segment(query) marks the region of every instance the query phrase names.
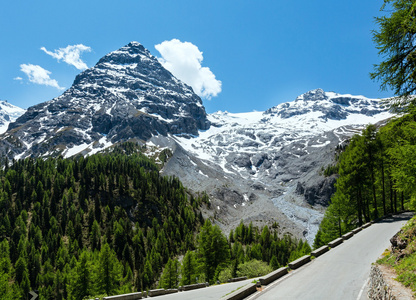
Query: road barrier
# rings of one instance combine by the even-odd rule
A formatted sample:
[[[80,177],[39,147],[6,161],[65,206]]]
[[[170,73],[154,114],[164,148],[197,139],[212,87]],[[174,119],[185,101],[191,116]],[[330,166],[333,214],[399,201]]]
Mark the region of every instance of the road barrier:
[[[307,263],[311,260],[311,256],[310,255],[306,255],[294,261],[289,263],[288,265],[291,270],[295,269]]]
[[[372,223],[370,222],[367,223],[361,226],[363,229],[368,227],[371,226]]]
[[[353,234],[356,234],[362,230],[362,229],[363,228],[359,227],[353,230],[352,231]]]
[[[343,235],[342,234],[342,239],[345,240],[346,240],[352,237],[354,234],[353,232],[349,232],[347,233]]]
[[[135,292],[137,293],[122,294],[124,295],[108,296],[103,298],[103,300],[131,300],[142,299],[142,293],[140,292]]]
[[[255,283],[251,283],[226,296],[220,299],[229,300],[240,300],[245,298],[249,296],[257,291],[257,284]]]
[[[148,291],[148,295],[149,297],[153,297],[157,296],[164,295],[166,294],[166,290],[164,289],[153,289],[155,290],[150,290]]]
[[[272,282],[287,274],[288,272],[288,268],[286,267],[282,267],[266,275],[259,279],[261,285],[267,285]]]
[[[339,245],[343,242],[343,239],[342,238],[338,238],[334,240],[329,243],[328,244],[329,247],[333,248]]]
[[[317,257],[328,251],[329,251],[329,247],[326,245],[324,246],[323,246],[311,252],[311,256]]]
[[[228,279],[227,282],[236,282],[244,280],[248,279],[247,278],[245,275],[244,277],[240,277]]]
[[[201,288],[204,288],[210,285],[206,283],[197,283],[199,284],[186,285],[181,288],[183,291],[187,291]]]

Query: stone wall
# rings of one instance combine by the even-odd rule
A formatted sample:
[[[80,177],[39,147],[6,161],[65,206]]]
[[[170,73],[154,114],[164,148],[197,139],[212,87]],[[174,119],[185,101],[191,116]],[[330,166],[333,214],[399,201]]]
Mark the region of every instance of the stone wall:
[[[375,265],[373,265],[371,269],[369,281],[369,285],[368,295],[369,299],[380,300],[396,300],[396,297],[392,294],[392,290],[391,289],[383,277],[383,275],[379,268]]]

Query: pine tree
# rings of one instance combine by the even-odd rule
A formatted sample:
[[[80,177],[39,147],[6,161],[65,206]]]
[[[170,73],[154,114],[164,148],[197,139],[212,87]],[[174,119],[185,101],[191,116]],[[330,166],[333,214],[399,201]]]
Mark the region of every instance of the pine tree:
[[[153,272],[151,264],[149,259],[146,259],[144,267],[143,277],[142,282],[142,288],[145,289],[150,287],[152,282],[153,282]]]
[[[376,21],[379,26],[379,30],[373,32],[373,37],[380,54],[384,57],[384,61],[375,66],[375,71],[371,74],[371,78],[381,80],[381,88],[385,90],[388,88],[392,89],[398,97],[390,100],[392,105],[398,107],[402,107],[410,103],[414,102],[414,97],[408,97],[416,91],[416,50],[414,44],[416,33],[416,4],[414,0],[384,0],[383,10],[387,4],[389,8],[387,16],[376,17]]]
[[[69,280],[68,289],[70,299],[76,299],[74,300],[82,299],[87,296],[91,294],[91,267],[88,255],[85,249],[81,254],[75,268],[73,270],[71,276]]]
[[[182,264],[182,285],[188,285],[196,283],[197,267],[197,265],[195,257],[194,252],[188,250],[185,255]]]
[[[97,221],[98,220],[94,220],[94,222],[93,222],[90,234],[90,242],[91,248],[92,250],[99,249],[100,245],[100,241],[101,233],[100,226]]]
[[[179,272],[180,274],[179,267],[179,263],[177,259],[172,260],[170,257],[165,267],[160,280],[159,286],[162,288],[167,289],[172,288],[176,288],[178,287],[179,279]]]
[[[230,253],[227,241],[225,237],[222,233],[218,226],[213,226],[209,220],[206,221],[201,230],[199,237],[199,251],[200,257],[203,267],[206,278],[209,282],[213,282],[215,273],[217,268],[220,264],[226,264],[230,257]]]
[[[111,250],[108,244],[104,244],[99,254],[99,259],[98,266],[96,274],[96,290],[99,291],[104,292],[109,295],[116,293],[117,289],[120,285],[120,283],[122,272],[122,267],[119,262],[114,251]]]
[[[279,268],[279,264],[276,256],[274,255],[273,255],[270,261],[270,266],[273,270],[277,270],[275,269]]]

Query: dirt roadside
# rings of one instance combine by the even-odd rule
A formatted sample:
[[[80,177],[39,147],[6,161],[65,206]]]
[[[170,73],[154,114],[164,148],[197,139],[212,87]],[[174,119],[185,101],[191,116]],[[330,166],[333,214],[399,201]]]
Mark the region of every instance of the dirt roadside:
[[[409,300],[416,299],[412,290],[411,289],[406,287],[402,284],[396,280],[397,276],[397,274],[395,270],[391,267],[387,265],[377,264],[377,266],[381,272],[385,281],[391,290],[392,293],[396,300]]]

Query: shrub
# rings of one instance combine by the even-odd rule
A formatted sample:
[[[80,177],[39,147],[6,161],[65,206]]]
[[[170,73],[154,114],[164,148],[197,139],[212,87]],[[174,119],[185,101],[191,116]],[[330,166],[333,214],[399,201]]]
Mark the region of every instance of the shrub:
[[[229,281],[227,280],[233,278],[232,273],[232,266],[229,266],[221,271],[218,276],[218,280],[222,283]]]
[[[272,272],[272,268],[265,262],[254,259],[252,260],[238,265],[237,276],[239,277],[243,276],[247,276],[248,278],[252,278],[264,275],[269,273]]]

